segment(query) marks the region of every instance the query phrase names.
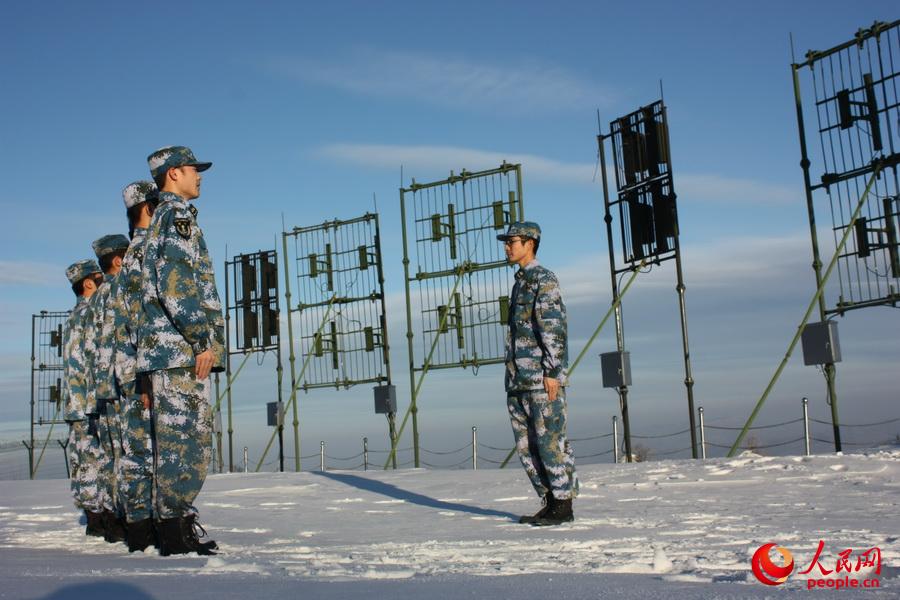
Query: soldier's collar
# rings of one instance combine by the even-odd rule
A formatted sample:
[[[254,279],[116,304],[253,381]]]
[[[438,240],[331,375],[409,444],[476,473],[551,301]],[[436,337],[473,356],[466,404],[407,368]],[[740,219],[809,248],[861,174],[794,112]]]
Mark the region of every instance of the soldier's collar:
[[[167,202],[176,205],[180,207],[185,207],[188,205],[188,201],[184,198],[174,193],[163,191],[165,192],[160,192],[159,197],[160,204]]]
[[[515,274],[516,279],[521,279],[525,277],[525,271],[532,269],[540,264],[537,260],[538,259],[534,259],[524,266],[519,268]]]

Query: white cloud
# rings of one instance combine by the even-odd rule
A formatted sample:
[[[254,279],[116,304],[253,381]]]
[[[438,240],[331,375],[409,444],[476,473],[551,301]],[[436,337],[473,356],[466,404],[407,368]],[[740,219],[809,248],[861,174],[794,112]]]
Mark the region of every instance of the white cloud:
[[[64,276],[64,268],[58,265],[46,263],[27,261],[0,261],[0,284],[9,285],[34,285],[45,286],[58,285]]]
[[[453,146],[429,145],[402,145],[347,143],[334,143],[319,147],[317,154],[327,159],[375,168],[396,169],[401,166],[412,172],[439,172],[449,174],[449,170],[465,168],[476,170],[495,166],[504,161],[523,164],[524,176],[528,179],[599,187],[598,165],[594,163],[580,163],[564,162],[528,153],[492,151]],[[675,173],[675,188],[681,202],[759,205],[778,205],[795,204],[803,200],[802,187],[712,174]],[[612,164],[606,167],[610,178],[611,193],[614,192],[614,172]]]
[[[801,203],[805,200],[802,185],[791,186],[760,181],[707,174],[688,174],[680,175],[675,172],[675,189],[680,199],[691,201],[734,203],[744,203],[752,205],[780,205]]]
[[[269,69],[307,82],[332,87],[359,94],[429,103],[452,108],[499,111],[521,113],[572,109],[589,110],[610,104],[611,93],[601,85],[588,80],[561,66],[539,61],[523,61],[430,56],[424,54],[377,50],[369,48],[355,51],[346,56],[328,61],[305,58],[284,58],[269,62]]]
[[[450,169],[462,169],[478,170],[499,166],[504,160],[508,163],[521,163],[529,178],[554,181],[564,181],[591,184],[595,166],[588,164],[566,163],[530,154],[497,152],[450,146],[361,144],[335,143],[320,148],[319,153],[323,157],[370,167],[394,169],[401,165],[411,171],[439,171],[448,174]]]

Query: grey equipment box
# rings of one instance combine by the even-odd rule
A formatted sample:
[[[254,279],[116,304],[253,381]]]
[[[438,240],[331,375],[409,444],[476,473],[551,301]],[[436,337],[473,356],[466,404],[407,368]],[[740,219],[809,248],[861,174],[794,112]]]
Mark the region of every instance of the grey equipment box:
[[[837,322],[829,320],[822,322],[810,323],[805,326],[801,338],[805,365],[820,365],[841,362],[841,355],[838,334]]]
[[[267,420],[268,426],[277,427],[283,426],[283,419],[284,413],[283,402],[269,402],[267,405]]]
[[[396,413],[396,387],[393,385],[382,385],[374,387],[375,414],[381,414]]]
[[[620,352],[614,352],[604,353],[600,355],[603,387],[608,388],[617,388],[623,386],[630,386],[632,382],[630,364],[630,353],[626,351]]]

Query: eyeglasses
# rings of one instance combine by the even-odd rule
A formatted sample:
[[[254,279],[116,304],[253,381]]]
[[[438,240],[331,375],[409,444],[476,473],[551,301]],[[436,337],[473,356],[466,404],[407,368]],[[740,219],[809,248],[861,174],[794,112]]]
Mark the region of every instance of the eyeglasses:
[[[511,246],[515,244],[517,242],[521,242],[525,241],[521,238],[509,238],[503,241],[504,245],[505,246]]]

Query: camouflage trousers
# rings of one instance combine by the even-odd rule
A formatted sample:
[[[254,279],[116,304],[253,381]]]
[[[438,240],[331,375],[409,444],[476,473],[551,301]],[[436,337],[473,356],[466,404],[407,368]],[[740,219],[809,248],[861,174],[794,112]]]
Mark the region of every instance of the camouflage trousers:
[[[516,452],[537,494],[542,498],[550,491],[556,499],[571,499],[577,495],[578,483],[574,460],[574,454],[566,437],[566,404],[564,388],[560,388],[557,399],[551,402],[546,391],[542,389],[525,391],[508,392],[507,403],[516,444]]]
[[[124,397],[120,397],[117,405],[121,436],[122,452],[117,467],[116,475],[119,497],[123,505],[127,522],[131,523],[146,519],[151,517],[153,479],[153,456],[149,408],[144,408],[144,403],[134,381],[123,386]]]
[[[97,423],[97,434],[105,457],[100,470],[100,482],[111,500],[112,510],[118,514],[122,513],[122,505],[117,490],[116,472],[121,453],[121,440],[119,434],[119,426],[116,411],[116,402],[100,401],[98,405],[100,410]]]
[[[112,510],[113,506],[108,487],[104,483],[103,471],[107,468],[108,457],[103,450],[97,433],[96,416],[70,423],[69,440],[67,449],[70,466],[70,483],[75,505],[77,508],[92,512],[100,512],[104,510]]]
[[[197,381],[193,367],[154,371],[150,374],[153,402],[152,418],[154,431],[155,506],[157,519],[166,519],[188,515],[194,512],[193,502],[200,491],[205,480],[211,458],[213,421],[209,397],[209,380]]]

